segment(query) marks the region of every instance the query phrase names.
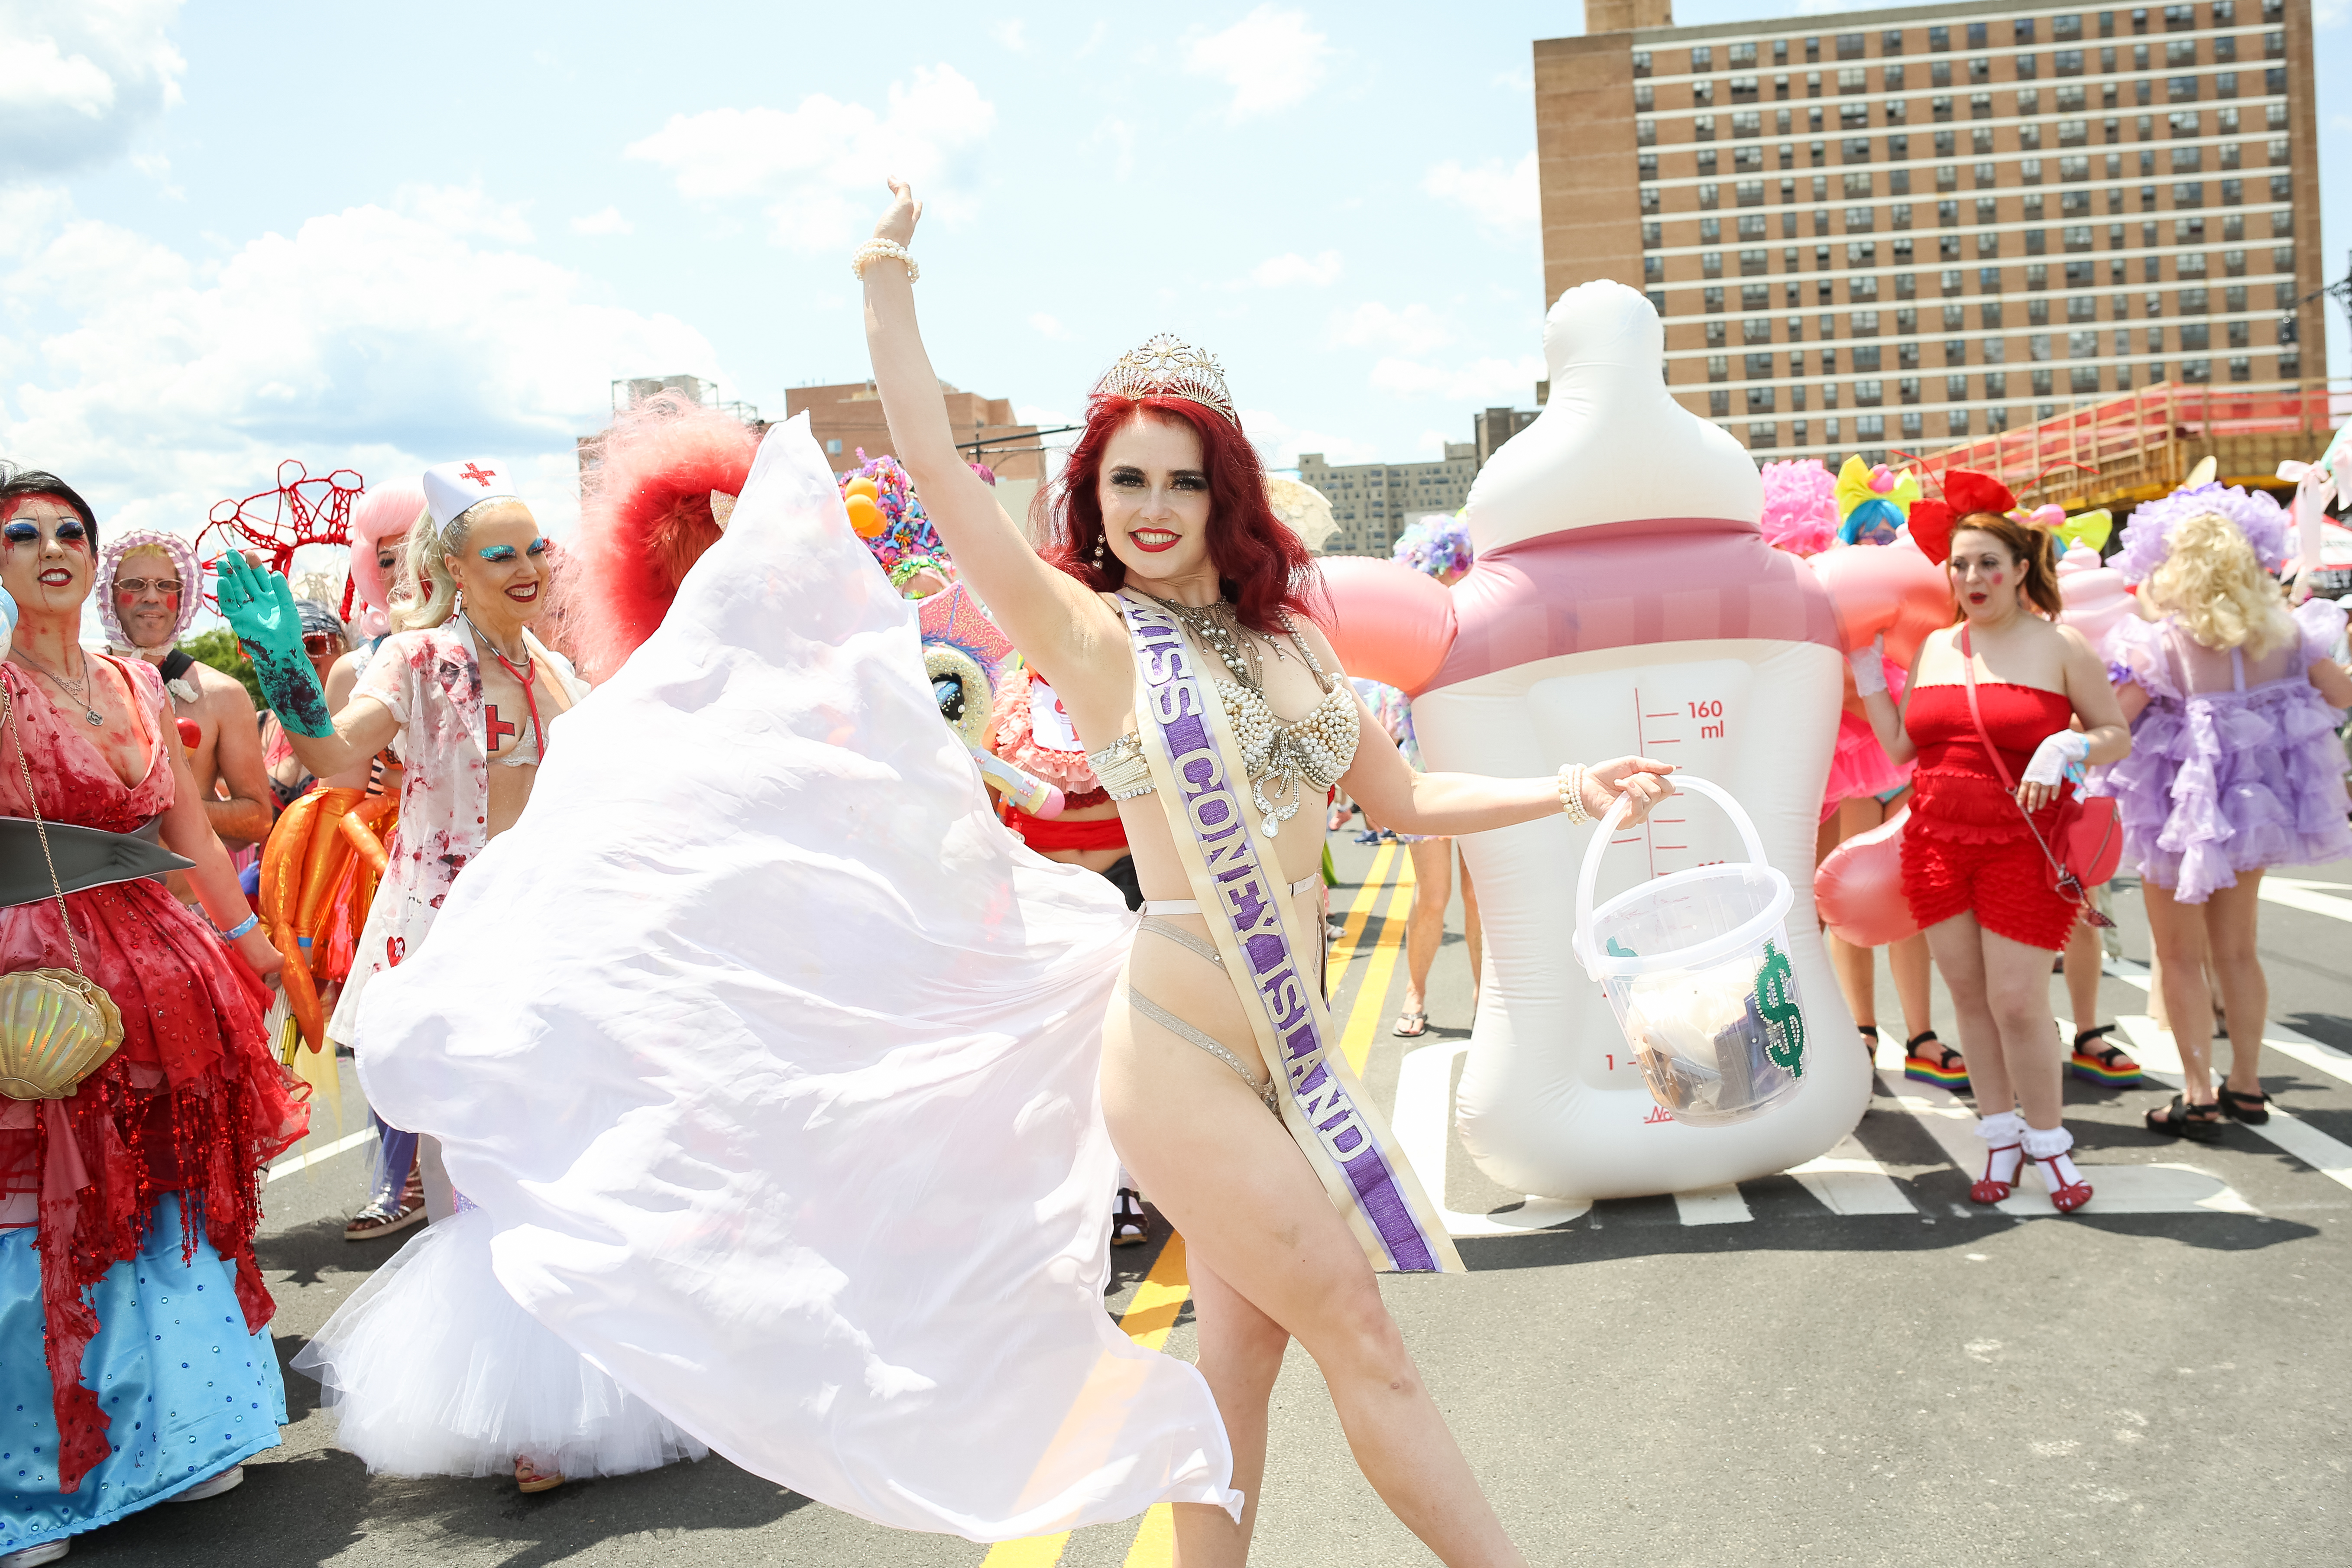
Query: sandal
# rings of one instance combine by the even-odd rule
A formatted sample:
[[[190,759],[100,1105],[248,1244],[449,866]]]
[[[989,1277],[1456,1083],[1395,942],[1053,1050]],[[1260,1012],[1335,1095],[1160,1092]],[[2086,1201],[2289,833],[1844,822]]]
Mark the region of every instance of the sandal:
[[[2261,1125],[2270,1121],[2270,1114],[2266,1108],[2272,1098],[2265,1091],[2250,1094],[2231,1089],[2224,1084],[2218,1091],[2218,1101],[2224,1114],[2231,1119],[2252,1125]]]
[[[528,1458],[517,1458],[514,1467],[514,1476],[520,1490],[526,1494],[539,1493],[552,1489],[564,1484],[565,1478],[560,1473],[540,1473]]]
[[[2070,1062],[2072,1074],[2079,1079],[2116,1088],[2134,1087],[2143,1081],[2142,1068],[2117,1046],[2095,1044],[2113,1032],[2116,1026],[2110,1024],[2075,1033]]]
[[[2176,1093],[2168,1106],[2148,1110],[2144,1117],[2147,1130],[2159,1135],[2209,1143],[2218,1141],[2222,1115],[2219,1103],[2194,1104],[2186,1100],[2185,1094]]]
[[[2061,1214],[2070,1214],[2086,1205],[2095,1194],[2092,1185],[2080,1178],[2080,1171],[2075,1172],[2078,1179],[2069,1184],[2063,1177],[2063,1169],[2073,1163],[2063,1151],[2060,1154],[2037,1158],[2028,1155],[2035,1162],[2053,1207]]]
[[[1967,1090],[1969,1081],[1964,1058],[1941,1041],[1931,1027],[1906,1043],[1905,1078],[1933,1083],[1956,1092]],[[1931,1045],[1936,1054],[1933,1058],[1922,1055],[1923,1047]]]
[[[1866,1053],[1874,1061],[1880,1038],[1880,1031],[1875,1024],[1861,1024],[1856,1026],[1865,1047]]]
[[[2010,1198],[2024,1158],[2021,1143],[2013,1142],[1988,1148],[1985,1174],[1971,1184],[1969,1195],[1972,1202],[1981,1205],[1996,1205]]]
[[[413,1197],[404,1192],[402,1198],[389,1205],[373,1201],[351,1219],[344,1232],[346,1241],[368,1241],[394,1235],[424,1222],[427,1215],[421,1195]]]
[[[1141,1203],[1139,1191],[1129,1188],[1121,1188],[1115,1196],[1110,1243],[1113,1247],[1139,1246],[1148,1240],[1150,1233],[1149,1217]]]
[[[1397,1037],[1414,1038],[1426,1035],[1428,1028],[1428,1013],[1424,1010],[1406,1010],[1401,1012],[1391,1033]]]

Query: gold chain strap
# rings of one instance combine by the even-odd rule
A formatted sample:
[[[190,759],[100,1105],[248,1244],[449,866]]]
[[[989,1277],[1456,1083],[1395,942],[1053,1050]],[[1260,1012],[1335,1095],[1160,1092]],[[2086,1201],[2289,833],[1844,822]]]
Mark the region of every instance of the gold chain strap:
[[[14,693],[4,682],[0,682],[0,725],[8,729],[14,746],[28,805],[52,879],[56,900],[63,921],[74,970],[78,975],[88,978],[79,959],[72,921],[47,836],[21,736],[21,726],[14,704]]]

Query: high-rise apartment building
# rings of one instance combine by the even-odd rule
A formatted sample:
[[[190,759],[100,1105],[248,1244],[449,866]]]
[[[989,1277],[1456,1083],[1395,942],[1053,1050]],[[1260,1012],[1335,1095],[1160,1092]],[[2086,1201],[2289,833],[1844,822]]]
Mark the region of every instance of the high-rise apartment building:
[[[1480,467],[1480,449],[1475,442],[1446,443],[1442,460],[1399,464],[1329,465],[1321,453],[1302,453],[1299,458],[1299,479],[1324,494],[1330,503],[1340,530],[1327,547],[1325,553],[1388,555],[1396,538],[1413,519],[1431,513],[1450,515],[1466,503],[1469,488]]]
[[[2310,0],[2221,0],[2111,9],[1958,4],[1676,28],[1665,0],[1587,0],[1588,35],[1533,46],[1547,298],[1593,278],[1639,283],[1665,320],[1666,380],[1685,406],[1722,425],[1762,458],[1934,449],[2158,381],[2256,388],[2325,384],[2324,321],[2318,305],[2294,307],[2322,285]]]

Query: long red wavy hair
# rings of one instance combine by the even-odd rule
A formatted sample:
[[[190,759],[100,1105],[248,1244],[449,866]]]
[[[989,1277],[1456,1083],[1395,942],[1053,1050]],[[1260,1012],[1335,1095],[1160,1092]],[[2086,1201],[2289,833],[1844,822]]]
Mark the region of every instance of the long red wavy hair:
[[[1113,432],[1138,415],[1187,424],[1200,437],[1211,499],[1210,552],[1226,597],[1233,601],[1244,626],[1266,636],[1281,632],[1280,611],[1316,618],[1321,580],[1313,557],[1298,536],[1276,519],[1266,499],[1265,474],[1258,455],[1236,425],[1202,405],[1181,397],[1097,395],[1090,401],[1084,432],[1070,450],[1061,471],[1042,499],[1053,523],[1052,540],[1041,552],[1045,560],[1097,592],[1115,591],[1125,583],[1126,566],[1106,543],[1099,565],[1093,557],[1097,543],[1105,538],[1099,488],[1105,449]]]
[[[617,416],[598,440],[597,463],[583,482],[581,524],[560,597],[568,649],[589,680],[608,679],[661,623],[688,570],[721,535],[709,499],[713,491],[738,496],[747,481],[758,447],[759,435],[731,416],[664,393]]]

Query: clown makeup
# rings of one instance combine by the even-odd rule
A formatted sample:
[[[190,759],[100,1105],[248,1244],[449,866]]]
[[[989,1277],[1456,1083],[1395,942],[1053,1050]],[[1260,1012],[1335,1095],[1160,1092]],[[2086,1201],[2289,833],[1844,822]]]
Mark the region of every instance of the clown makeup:
[[[513,544],[498,543],[483,545],[478,552],[480,560],[493,563],[509,563],[516,559],[518,552]],[[548,544],[543,537],[534,537],[527,546],[528,553],[533,556],[543,556]]]
[[[1954,590],[1966,613],[1972,616],[1989,613],[1998,615],[2013,605],[2019,576],[2018,563],[1998,537],[1979,530],[1962,530],[1955,535],[1948,567]]]

